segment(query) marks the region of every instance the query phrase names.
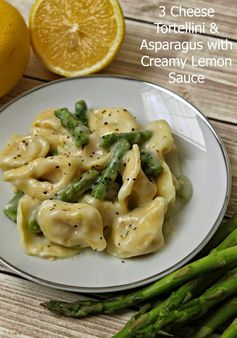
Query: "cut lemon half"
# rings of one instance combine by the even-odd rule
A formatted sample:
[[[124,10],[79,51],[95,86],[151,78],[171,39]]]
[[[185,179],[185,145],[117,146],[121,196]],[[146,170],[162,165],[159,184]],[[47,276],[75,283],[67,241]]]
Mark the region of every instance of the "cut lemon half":
[[[119,50],[125,34],[125,27],[123,14],[120,6],[117,0],[37,0],[33,6],[30,13],[30,29],[32,45],[36,53],[48,69],[62,76],[80,76],[98,72],[109,64],[114,58]]]

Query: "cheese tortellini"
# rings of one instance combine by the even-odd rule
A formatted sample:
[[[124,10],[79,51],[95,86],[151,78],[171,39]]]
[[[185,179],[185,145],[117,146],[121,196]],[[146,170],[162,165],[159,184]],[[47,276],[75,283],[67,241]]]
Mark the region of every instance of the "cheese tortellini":
[[[17,224],[21,242],[23,248],[26,254],[33,255],[45,258],[59,258],[68,257],[76,254],[81,251],[81,247],[68,247],[62,246],[56,243],[57,242],[52,242],[46,237],[32,233],[29,229],[28,225],[32,218],[32,216],[35,212],[35,210],[39,207],[41,202],[30,197],[26,195],[21,198],[18,207],[18,217]]]
[[[111,109],[96,109],[89,112],[89,126],[91,131],[94,132],[99,131],[100,136],[114,132],[127,132],[134,131],[140,129],[139,125],[136,121],[135,117],[132,116],[126,109],[118,108]]]
[[[75,255],[86,249],[96,251],[107,251],[107,253],[120,258],[128,258],[147,254],[161,250],[165,243],[163,231],[167,210],[175,210],[179,182],[166,162],[166,155],[171,155],[176,149],[171,130],[167,122],[163,120],[153,121],[144,126],[140,125],[129,111],[122,108],[94,109],[83,111],[84,117],[80,121],[80,114],[74,114],[63,108],[58,115],[53,108],[36,115],[31,127],[31,134],[24,136],[13,136],[0,153],[0,167],[3,171],[3,180],[12,184],[19,197],[13,199],[12,209],[15,216],[10,219],[15,220],[17,215],[17,226],[22,246],[26,254],[47,258],[61,258]],[[76,142],[75,137],[81,137],[85,129],[87,133],[86,143]],[[104,147],[101,141],[103,136],[112,143]],[[185,203],[191,195],[182,199]],[[11,212],[9,201],[7,214]],[[124,148],[119,150],[120,143]],[[191,191],[189,188],[181,191]],[[65,114],[62,119],[60,114]]]
[[[94,250],[103,251],[107,245],[103,235],[103,228],[102,217],[98,210],[89,204],[81,203],[67,203],[62,201],[52,200],[45,200],[38,209],[37,220],[39,225],[45,237],[53,242],[66,247],[81,247],[83,248],[90,247]]]
[[[14,135],[4,149],[0,153],[0,168],[3,170],[7,170],[17,168],[22,166],[35,159],[45,157],[49,151],[50,145],[48,140],[42,136],[38,135],[39,136],[32,135],[22,136],[18,136]]]
[[[141,207],[136,208],[130,212],[117,218],[116,222],[111,228],[111,234],[108,243],[108,252],[122,258],[127,258],[137,256],[154,252],[162,248],[164,244],[162,229],[166,207],[166,203],[163,197],[156,197],[154,200]]]
[[[54,114],[55,109],[49,109],[39,114],[35,119],[32,124],[31,131],[34,135],[40,135],[46,138],[50,144],[50,146],[52,150],[57,149],[57,147],[61,145],[64,146],[69,144],[73,144],[73,139],[69,132],[64,128],[62,126],[60,122]]]
[[[127,152],[124,159],[124,170],[122,176],[123,184],[118,194],[118,199],[122,207],[126,209],[133,208],[137,206],[145,204],[151,200],[156,196],[157,190],[156,184],[148,179],[144,173],[141,167],[140,152],[138,145],[134,144],[132,149]]]
[[[34,160],[27,164],[23,166],[16,169],[12,169],[5,172],[3,176],[4,180],[12,183],[17,189],[22,191],[33,198],[37,199],[42,200],[54,197],[57,193],[70,183],[74,178],[78,169],[78,161],[75,157],[62,155],[57,156],[52,156],[45,158],[41,158]]]

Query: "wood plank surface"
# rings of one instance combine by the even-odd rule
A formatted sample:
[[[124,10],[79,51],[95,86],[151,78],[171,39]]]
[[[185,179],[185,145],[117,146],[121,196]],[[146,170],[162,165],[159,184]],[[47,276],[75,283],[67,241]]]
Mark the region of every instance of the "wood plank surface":
[[[196,51],[196,57],[214,57],[225,56],[232,57],[233,63],[233,68],[222,68],[218,69],[212,68],[207,68],[203,69],[192,66],[190,62],[191,52],[188,56],[188,63],[185,70],[179,72],[183,74],[205,73],[206,79],[206,83],[197,85],[193,84],[168,84],[168,72],[177,70],[173,67],[157,68],[158,67],[145,68],[140,65],[141,56],[145,54],[156,57],[152,52],[139,51],[141,40],[141,31],[143,32],[143,36],[149,40],[156,39],[156,34],[152,26],[140,23],[127,21],[127,34],[122,48],[119,54],[115,60],[109,67],[104,70],[105,73],[136,77],[146,81],[150,81],[161,85],[173,91],[182,96],[192,103],[208,117],[230,122],[237,123],[237,117],[235,110],[237,103],[237,84],[236,80],[237,74],[237,41],[234,45],[234,49],[226,53],[222,51],[215,51],[211,52],[206,51]],[[38,58],[32,53],[31,59],[26,72],[26,76],[44,81],[48,81],[59,78],[58,76],[53,74],[46,69]],[[189,34],[178,38],[170,35],[169,40],[177,39],[183,41],[183,38],[193,42],[201,40],[205,42],[209,39],[214,40],[213,38]],[[17,94],[17,92],[26,90],[27,82],[31,89],[34,80],[23,80],[10,95],[11,97]],[[173,56],[178,58],[184,55],[182,52],[176,51],[171,54],[165,51],[162,51],[156,56],[161,58]],[[0,104],[8,100],[8,95],[0,100]],[[166,38],[162,35],[158,39],[162,41]]]
[[[61,291],[42,286],[20,278],[0,273],[0,338],[11,337],[19,337],[24,338],[28,337],[41,338],[43,337],[58,338],[109,338],[122,327],[131,316],[132,312],[128,312],[124,314],[110,316],[104,315],[89,317],[82,320],[62,317],[51,313],[40,306],[40,303],[52,299],[59,299],[67,301],[73,301],[86,298],[78,294]]]
[[[236,25],[237,15],[237,11],[236,0],[215,0],[208,3],[206,0],[144,0],[140,1],[120,0],[121,5],[124,12],[125,17],[129,19],[142,20],[151,23],[159,21],[161,24],[170,25],[174,23],[181,24],[185,22],[194,22],[195,24],[199,24],[205,22],[209,28],[210,23],[214,21],[220,28],[220,32],[219,37],[224,37],[233,39],[237,39]],[[181,5],[185,8],[214,8],[215,12],[215,18],[195,18],[197,17],[190,18],[178,17],[174,18],[169,14],[171,6],[175,6],[176,5]],[[30,9],[35,0],[7,0],[18,8],[25,18],[26,22],[28,22],[29,14]],[[159,17],[159,6],[167,6],[167,14],[165,18]]]
[[[184,22],[191,22],[198,24],[205,22],[209,28],[211,22],[215,22],[220,28],[220,34],[217,36],[232,39],[237,39],[236,23],[237,17],[237,11],[236,0],[225,0],[227,1],[219,0],[210,1],[202,0],[148,0],[138,1],[124,0],[120,0],[123,9],[126,17],[149,22],[151,23],[156,22],[171,26],[175,23],[180,24],[184,24]],[[173,6],[181,6],[185,8],[212,8],[215,10],[215,14],[214,18],[180,17],[173,17],[170,13],[170,8]],[[164,18],[159,16],[159,6],[166,6],[167,10],[167,14]]]

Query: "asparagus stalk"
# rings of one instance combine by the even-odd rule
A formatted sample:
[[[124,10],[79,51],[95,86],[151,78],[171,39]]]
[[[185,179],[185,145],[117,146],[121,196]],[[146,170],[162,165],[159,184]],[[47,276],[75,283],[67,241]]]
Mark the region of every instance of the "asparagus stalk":
[[[236,338],[237,336],[237,317],[231,324],[223,333],[220,338]]]
[[[236,213],[227,221],[226,222],[222,222],[218,229],[212,238],[200,253],[198,256],[203,256],[207,254],[215,247],[220,243],[231,233],[237,228],[237,213]]]
[[[217,247],[212,250],[212,251],[217,250],[221,250],[228,247],[236,246],[237,244],[237,228],[225,238]]]
[[[68,202],[76,202],[81,195],[86,191],[91,188],[93,184],[96,180],[99,174],[96,170],[91,169],[83,174],[82,175],[81,177],[72,183],[59,193],[58,196],[59,199]]]
[[[6,205],[4,209],[4,212],[6,216],[14,222],[16,223],[17,219],[17,210],[20,198],[25,194],[19,190],[14,196]]]
[[[124,156],[129,149],[131,147],[126,139],[121,139],[115,144],[114,149],[112,155],[107,165],[97,180],[92,188],[92,196],[98,199],[102,200],[105,198],[109,185],[113,182],[114,182],[119,172],[122,162]]]
[[[204,338],[208,336],[214,332],[220,326],[235,315],[237,315],[237,297],[233,297],[232,299],[229,299],[213,313],[210,314],[202,323],[198,330],[189,338]]]
[[[109,148],[115,143],[121,139],[126,139],[131,145],[134,144],[142,144],[149,140],[152,136],[152,132],[148,130],[143,131],[126,132],[118,133],[113,133],[102,136],[100,140],[100,146],[105,149]]]
[[[141,289],[113,299],[96,302],[97,301],[88,301],[86,305],[81,301],[70,303],[52,300],[41,304],[46,308],[54,312],[60,313],[68,316],[81,318],[93,313],[113,313],[117,311],[142,302],[153,297],[172,291],[174,288],[179,286],[185,282],[202,275],[206,273],[233,263],[236,262],[237,256],[237,246],[211,253],[207,256],[196,261],[192,262],[181,268],[173,272],[154,283]]]
[[[155,178],[163,171],[163,168],[159,159],[159,158],[154,156],[151,152],[142,150],[141,153],[141,165],[143,170],[148,177],[151,176]]]
[[[81,146],[85,145],[89,143],[89,136],[90,132],[88,128],[80,121],[66,108],[61,108],[63,109],[59,109],[54,112],[55,116],[60,119],[62,126],[69,130],[69,132],[73,135],[75,142],[77,146]]]
[[[147,311],[140,311],[135,314],[127,323],[115,336],[117,338],[121,338],[130,337],[134,334],[140,329],[147,326],[154,322],[157,317],[162,316],[181,305],[190,300],[196,293],[200,292],[212,284],[212,275],[204,279],[205,284],[201,284],[203,278],[201,277],[197,278],[186,283],[178,289],[178,291],[173,292],[169,297],[159,304],[152,308],[147,306]]]
[[[81,101],[76,102],[75,107],[75,114],[76,118],[80,121],[86,126],[88,126],[87,109],[87,105],[85,101],[83,100],[79,100]]]
[[[29,222],[28,227],[28,228],[31,233],[38,234],[42,232],[40,227],[36,219],[33,219]]]
[[[216,281],[225,273],[230,269],[228,265],[226,267],[219,269],[213,273],[214,272],[208,272],[205,276],[201,276],[190,281],[181,286],[175,291],[166,299],[162,302],[145,313],[141,315],[137,314],[136,318],[129,326],[129,321],[124,328],[115,335],[116,338],[125,338],[129,337],[136,332],[145,327],[151,324],[159,318],[164,318],[169,315],[170,311],[174,310],[183,305],[189,301],[194,297],[198,296],[214,283]],[[233,263],[236,265],[237,263]]]
[[[199,318],[207,313],[209,309],[218,303],[233,295],[237,293],[237,285],[236,281],[237,277],[237,268],[230,271],[222,278],[210,288],[205,291],[200,297],[192,300],[181,308],[178,309],[171,312],[165,317],[163,316],[158,318],[156,322],[138,331],[134,336],[134,334],[131,336],[138,338],[155,338],[159,330],[165,327],[171,323],[182,324],[187,323],[191,319],[195,319]],[[121,336],[115,335],[116,338]]]

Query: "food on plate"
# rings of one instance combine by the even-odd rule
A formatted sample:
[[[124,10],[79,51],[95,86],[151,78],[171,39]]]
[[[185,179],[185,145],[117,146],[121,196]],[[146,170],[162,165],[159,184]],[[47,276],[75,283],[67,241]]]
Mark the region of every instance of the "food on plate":
[[[68,302],[57,300],[48,301],[40,305],[51,311],[69,317],[81,318],[89,315],[102,313],[111,314],[129,308],[134,305],[139,306],[139,310],[131,318],[122,329],[112,337],[117,338],[152,338],[165,336],[181,338],[200,338],[208,337],[218,330],[223,332],[222,337],[236,337],[237,332],[235,323],[231,324],[237,313],[237,262],[237,213],[232,218],[222,224],[212,239],[199,255],[200,258],[171,273],[150,285],[113,298],[102,300],[92,300]]]
[[[0,167],[3,171],[3,180],[12,184],[17,194],[7,203],[4,211],[6,216],[16,222],[24,251],[30,255],[53,258],[65,257],[76,254],[85,248],[89,248],[95,251],[104,251],[120,258],[130,258],[159,251],[165,244],[164,223],[185,205],[192,196],[192,187],[187,177],[180,175],[176,178],[166,160],[167,154],[177,157],[175,145],[171,130],[167,122],[163,120],[151,122],[144,126],[138,123],[132,114],[123,108],[88,109],[86,102],[82,100],[75,103],[75,112],[70,112],[68,108],[50,109],[39,114],[33,121],[30,135],[14,135],[0,153]]]
[[[43,62],[47,68],[53,72],[63,76],[80,76],[98,72],[111,63],[117,54],[123,41],[125,33],[125,24],[123,14],[120,6],[118,0],[95,0],[91,1],[85,0],[73,0],[69,1],[55,0],[36,0],[32,8],[30,14],[30,32],[32,44],[36,53]]]

